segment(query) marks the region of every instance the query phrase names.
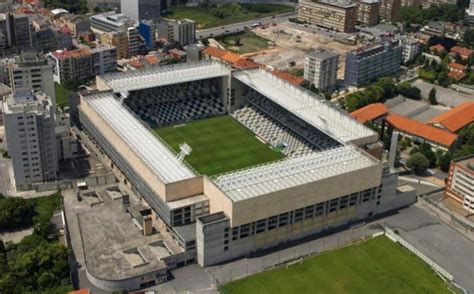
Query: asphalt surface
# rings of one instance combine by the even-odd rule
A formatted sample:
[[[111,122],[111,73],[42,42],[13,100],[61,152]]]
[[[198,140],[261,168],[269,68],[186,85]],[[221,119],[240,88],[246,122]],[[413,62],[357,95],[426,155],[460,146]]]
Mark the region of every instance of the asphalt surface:
[[[263,24],[276,23],[282,23],[288,21],[288,19],[292,17],[296,17],[296,12],[292,12],[284,14],[258,19],[227,25],[225,26],[196,31],[196,35],[197,39],[207,38],[222,35],[236,33],[244,31],[247,26],[248,29],[251,25],[259,22]]]
[[[454,107],[464,102],[470,102],[474,101],[474,96],[458,92],[450,88],[446,88],[436,85],[428,83],[420,79],[419,79],[412,83],[412,85],[417,87],[421,90],[421,94],[424,99],[428,99],[429,92],[433,87],[436,88],[437,94],[437,99],[438,103],[445,105],[449,107]]]

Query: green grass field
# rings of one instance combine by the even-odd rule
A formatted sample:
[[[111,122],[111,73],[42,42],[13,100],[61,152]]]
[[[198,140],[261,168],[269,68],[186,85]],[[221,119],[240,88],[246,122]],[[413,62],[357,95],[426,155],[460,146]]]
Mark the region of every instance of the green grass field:
[[[223,36],[217,40],[228,50],[234,52],[243,54],[248,53],[256,52],[266,48],[268,48],[268,44],[269,40],[259,36],[254,33],[249,31],[244,32],[230,35]]]
[[[55,84],[56,104],[56,105],[61,107],[65,107],[69,105],[69,92],[63,85],[56,83]]]
[[[193,20],[196,22],[197,29],[205,29],[215,27],[223,26],[231,24],[275,15],[294,11],[294,7],[286,5],[278,4],[225,4],[217,7],[186,7],[180,6],[171,8],[168,14],[164,15],[165,18],[177,19],[186,18]]]
[[[284,157],[282,153],[273,150],[267,145],[258,140],[253,133],[231,117],[227,116],[218,117],[190,122],[183,126],[174,126],[163,128],[155,129],[156,133],[162,138],[169,143],[171,147],[178,151],[181,143],[185,142],[193,148],[191,155],[186,157],[186,161],[194,167],[199,173],[208,175],[210,176],[255,165],[280,159]]]
[[[258,293],[357,293],[365,294],[370,293],[450,293],[445,283],[420,259],[406,249],[384,237],[378,237],[368,241],[308,259],[301,264],[293,265],[288,269],[284,267],[262,273],[224,285],[221,289],[221,293],[243,293],[247,294]]]

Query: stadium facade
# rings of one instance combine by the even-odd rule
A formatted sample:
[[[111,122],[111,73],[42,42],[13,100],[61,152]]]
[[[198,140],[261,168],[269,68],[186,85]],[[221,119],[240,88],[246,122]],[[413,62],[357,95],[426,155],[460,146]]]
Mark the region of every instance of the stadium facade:
[[[80,120],[86,134],[103,153],[118,179],[132,190],[152,208],[153,225],[161,231],[169,232],[186,253],[181,265],[197,261],[202,266],[210,266],[323,231],[328,230],[408,205],[415,200],[415,190],[397,188],[398,176],[371,154],[381,154],[377,134],[318,96],[280,79],[263,69],[237,70],[216,62],[200,62],[193,64],[171,65],[148,70],[108,74],[97,77],[97,92],[82,94],[79,109]],[[199,174],[183,160],[160,138],[150,128],[184,123],[194,120],[219,115],[230,115],[271,146],[278,146],[287,157],[281,160],[213,176]]]

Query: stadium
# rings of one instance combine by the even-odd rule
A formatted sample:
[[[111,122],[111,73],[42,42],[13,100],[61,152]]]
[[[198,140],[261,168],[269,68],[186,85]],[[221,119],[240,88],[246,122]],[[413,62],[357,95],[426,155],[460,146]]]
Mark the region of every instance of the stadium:
[[[382,164],[378,134],[358,122],[323,98],[280,79],[265,69],[237,70],[219,62],[203,61],[198,63],[172,65],[143,70],[109,74],[97,77],[97,91],[81,94],[79,109],[80,121],[84,132],[103,153],[120,182],[128,187],[150,208],[153,227],[160,231],[169,233],[184,252],[166,260],[166,267],[170,269],[197,261],[202,266],[214,265],[303,237],[368,218],[413,203],[416,193],[411,189],[397,187],[398,175]],[[144,281],[153,283],[154,277],[148,271],[138,275],[121,278],[121,288],[137,289]],[[100,277],[94,277],[90,280],[100,285]]]

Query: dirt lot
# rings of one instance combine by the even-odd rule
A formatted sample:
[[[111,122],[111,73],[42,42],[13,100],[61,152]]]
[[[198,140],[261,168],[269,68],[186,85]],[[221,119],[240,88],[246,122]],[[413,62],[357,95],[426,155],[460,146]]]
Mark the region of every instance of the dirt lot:
[[[343,78],[344,72],[345,53],[357,47],[356,45],[349,45],[338,42],[329,37],[323,35],[300,30],[294,27],[289,23],[277,24],[279,25],[258,28],[252,31],[259,35],[275,42],[276,46],[275,48],[255,54],[251,56],[257,62],[263,63],[272,66],[281,70],[286,70],[290,69],[289,62],[293,61],[296,63],[295,68],[304,68],[304,58],[305,54],[317,48],[324,48],[335,52],[341,55],[339,60],[340,62],[338,73],[338,78]]]

